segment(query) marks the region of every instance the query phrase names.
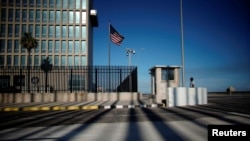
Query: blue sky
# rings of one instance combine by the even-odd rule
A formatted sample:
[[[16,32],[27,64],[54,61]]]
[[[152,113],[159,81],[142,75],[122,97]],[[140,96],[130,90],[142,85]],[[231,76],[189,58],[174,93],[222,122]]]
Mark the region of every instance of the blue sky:
[[[197,87],[205,87],[210,91],[224,91],[228,86],[232,86],[241,91],[246,90],[250,90],[250,6],[248,0],[183,0],[183,7],[185,70],[185,85],[188,86],[190,77],[194,77],[194,80]],[[109,21],[117,31],[125,37],[120,47],[111,42],[111,65],[128,65],[128,56],[126,56],[126,48],[131,48],[135,50],[136,54],[132,56],[132,65],[138,66],[138,88],[140,92],[147,93],[151,93],[149,69],[156,65],[174,65],[181,66],[181,45],[180,22],[180,0],[104,0],[94,0],[94,8],[98,13],[99,27],[94,29],[94,65],[108,65],[108,48],[109,38],[108,25]]]

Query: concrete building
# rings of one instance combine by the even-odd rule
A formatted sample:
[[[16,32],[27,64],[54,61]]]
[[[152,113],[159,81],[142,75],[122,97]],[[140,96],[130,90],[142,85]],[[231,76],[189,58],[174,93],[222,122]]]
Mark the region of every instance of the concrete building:
[[[1,0],[0,3],[0,67],[13,66],[27,66],[28,53],[25,48],[21,48],[19,41],[24,32],[31,32],[34,38],[38,39],[38,44],[37,48],[31,51],[30,62],[30,66],[40,66],[42,60],[48,56],[54,66],[78,66],[93,65],[93,27],[98,27],[97,15],[97,11],[92,9],[92,0]]]
[[[171,66],[161,65],[157,65],[149,69],[151,76],[151,92],[155,97],[155,102],[160,103],[162,103],[162,100],[166,100],[166,95],[169,87],[179,87],[180,81],[180,72],[179,74],[180,67],[178,66]]]

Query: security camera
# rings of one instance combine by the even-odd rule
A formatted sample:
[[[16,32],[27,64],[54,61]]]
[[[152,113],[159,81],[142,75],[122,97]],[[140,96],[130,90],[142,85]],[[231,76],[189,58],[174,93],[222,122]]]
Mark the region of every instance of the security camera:
[[[135,54],[135,50],[131,51],[134,53],[132,54]]]

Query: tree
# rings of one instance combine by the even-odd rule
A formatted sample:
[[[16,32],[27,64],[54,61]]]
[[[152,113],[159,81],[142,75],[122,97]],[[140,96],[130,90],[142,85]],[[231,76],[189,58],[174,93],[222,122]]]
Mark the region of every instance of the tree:
[[[47,94],[47,80],[48,72],[52,70],[52,64],[50,62],[49,57],[48,57],[42,61],[41,66],[41,71],[42,69],[45,73],[45,91]]]
[[[36,48],[38,44],[38,40],[32,37],[32,34],[30,33],[25,32],[21,38],[20,45],[21,43],[21,47],[26,48],[28,52],[27,62],[28,76],[28,94],[30,91],[30,55],[31,49]]]

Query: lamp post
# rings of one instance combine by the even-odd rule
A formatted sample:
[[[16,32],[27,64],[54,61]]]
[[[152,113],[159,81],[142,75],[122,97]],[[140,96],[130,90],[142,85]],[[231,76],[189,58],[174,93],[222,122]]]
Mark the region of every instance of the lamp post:
[[[127,49],[127,54],[126,55],[128,56],[129,60],[129,66],[131,66],[131,54],[135,54],[135,50],[133,49],[127,48],[126,51]]]

